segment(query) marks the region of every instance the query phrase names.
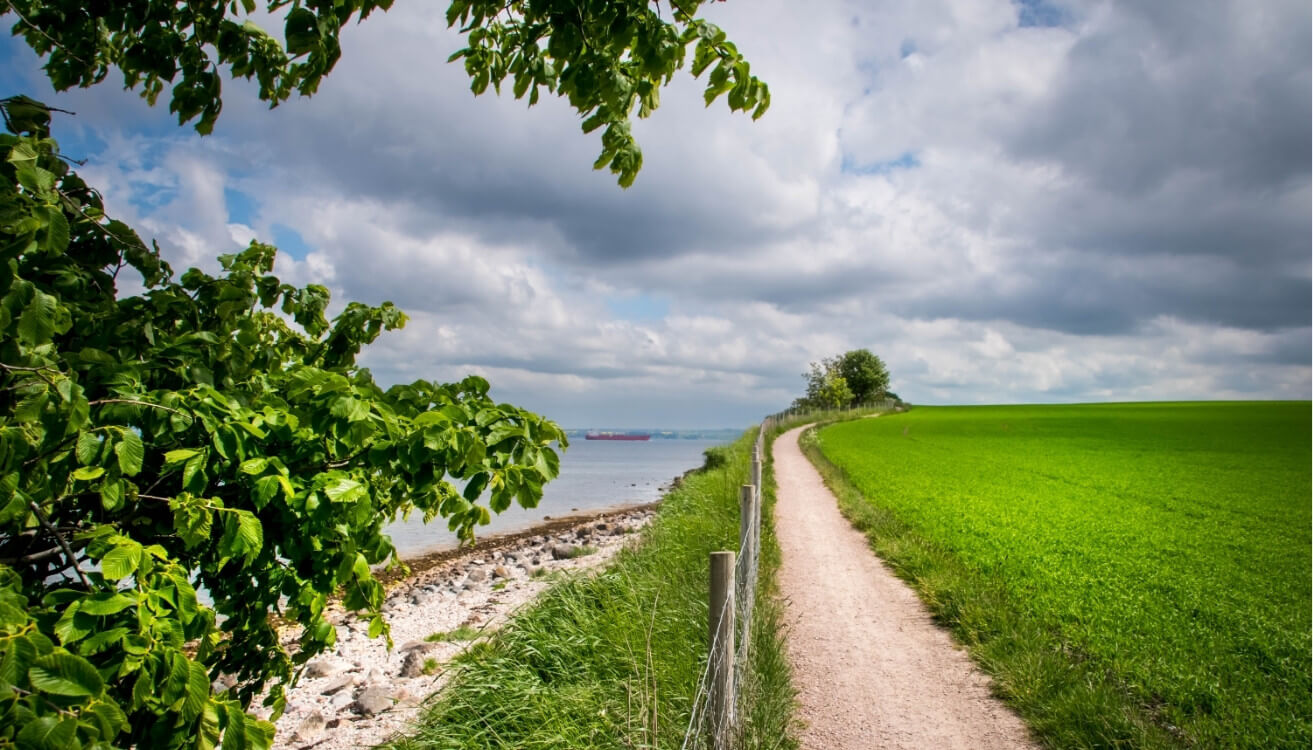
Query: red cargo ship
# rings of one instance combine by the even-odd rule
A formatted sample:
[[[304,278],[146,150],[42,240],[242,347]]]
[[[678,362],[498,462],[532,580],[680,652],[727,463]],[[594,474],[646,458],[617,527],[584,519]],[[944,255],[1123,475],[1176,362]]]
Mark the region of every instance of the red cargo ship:
[[[650,434],[613,433],[603,432],[590,432],[585,435],[585,440],[604,440],[627,441],[647,441],[651,438]]]

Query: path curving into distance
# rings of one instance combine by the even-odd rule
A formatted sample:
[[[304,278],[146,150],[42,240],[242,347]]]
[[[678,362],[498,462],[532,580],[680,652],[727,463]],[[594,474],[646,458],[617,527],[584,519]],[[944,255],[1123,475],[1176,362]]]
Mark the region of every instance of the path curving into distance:
[[[773,518],[782,556],[779,577],[781,594],[787,603],[787,649],[798,693],[802,748],[819,750],[863,749],[943,749],[983,750],[1037,747],[1020,719],[989,693],[990,681],[934,620],[912,590],[889,571],[870,549],[864,535],[853,528],[838,510],[837,501],[797,445],[803,427],[782,434],[773,444],[774,472],[779,489]]]

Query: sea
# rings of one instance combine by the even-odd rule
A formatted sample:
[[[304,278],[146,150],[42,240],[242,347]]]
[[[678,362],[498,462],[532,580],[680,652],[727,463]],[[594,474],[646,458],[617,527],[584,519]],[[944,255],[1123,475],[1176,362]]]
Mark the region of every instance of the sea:
[[[561,453],[560,475],[544,487],[544,495],[537,508],[525,509],[515,504],[501,514],[494,514],[489,525],[476,527],[476,537],[528,530],[546,520],[594,513],[650,503],[660,499],[663,490],[677,477],[704,464],[704,451],[724,441],[701,439],[655,439],[648,441],[589,441],[582,438],[572,439],[568,449]],[[460,540],[447,528],[445,519],[439,518],[425,525],[417,513],[408,520],[400,520],[385,527],[402,559],[457,547]]]

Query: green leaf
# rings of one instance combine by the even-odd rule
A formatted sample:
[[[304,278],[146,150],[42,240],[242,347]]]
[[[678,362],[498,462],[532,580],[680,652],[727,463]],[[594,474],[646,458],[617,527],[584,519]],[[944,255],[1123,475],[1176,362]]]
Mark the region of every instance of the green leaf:
[[[54,626],[53,631],[63,644],[68,645],[75,643],[90,634],[95,621],[84,617],[79,617],[82,602],[74,602],[66,607]]]
[[[164,458],[166,467],[181,463],[199,454],[200,451],[192,449],[176,449],[165,453]]]
[[[181,652],[173,651],[168,653],[168,673],[159,692],[160,698],[166,703],[170,704],[183,702],[186,697],[190,677],[189,660]]]
[[[186,693],[182,708],[182,714],[185,721],[190,721],[199,715],[211,693],[211,683],[204,667],[196,662],[188,661],[189,674],[186,689]]]
[[[339,478],[324,488],[325,493],[331,502],[340,503],[353,502],[367,495],[367,491],[361,483],[349,478]]]
[[[136,604],[136,598],[120,593],[113,593],[103,592],[84,598],[81,603],[81,611],[86,614],[96,616],[104,616],[114,614]]]
[[[288,52],[293,55],[300,55],[313,51],[321,42],[317,16],[313,12],[302,7],[296,7],[289,12],[285,24],[285,38]]]
[[[29,671],[29,678],[34,688],[43,692],[58,695],[75,697],[96,695],[103,689],[104,683],[100,675],[92,664],[82,657],[66,652],[56,652],[35,659]]]
[[[189,459],[184,466],[182,474],[182,482],[184,487],[192,491],[199,491],[203,490],[205,483],[205,475],[204,470],[206,457],[202,454]]]
[[[18,332],[21,340],[30,345],[36,346],[48,343],[55,332],[58,302],[55,297],[40,291],[36,290],[32,299],[25,307],[19,319]]]
[[[247,745],[245,731],[245,715],[235,703],[229,703],[225,706],[227,720],[223,737],[222,750],[246,750]]]
[[[81,642],[78,648],[79,652],[84,655],[89,655],[101,652],[111,645],[120,645],[128,632],[126,628],[118,627],[93,634]]]
[[[249,562],[257,556],[263,546],[263,530],[260,522],[250,511],[236,511],[233,515],[236,519],[235,537],[238,543],[235,547],[236,554],[244,554]]]
[[[100,494],[102,502],[102,507],[107,511],[112,512],[117,510],[122,507],[124,493],[122,480],[116,481],[107,481],[103,483],[100,488]]]
[[[268,465],[268,459],[263,457],[256,457],[244,461],[240,466],[240,471],[246,474],[253,475],[257,475],[263,473],[266,469]]]
[[[70,238],[70,231],[69,224],[60,207],[51,205],[47,207],[46,251],[63,254],[68,249]]]
[[[142,548],[135,542],[128,542],[111,549],[100,561],[102,573],[107,580],[116,581],[134,573],[140,564],[142,556]]]
[[[72,477],[77,480],[84,481],[88,481],[93,480],[103,475],[105,471],[103,467],[96,466],[96,467],[85,466],[72,472]]]
[[[196,745],[197,750],[214,750],[220,739],[219,713],[216,702],[212,698],[205,701],[198,728],[198,735]]]
[[[94,433],[90,432],[84,432],[79,434],[76,446],[76,454],[78,462],[85,465],[95,462],[99,455],[102,443],[100,437]]]
[[[19,684],[28,671],[31,663],[37,656],[37,650],[27,638],[15,638],[0,641],[0,683],[7,683],[11,685]]]
[[[67,750],[72,747],[76,741],[77,720],[70,718],[60,721],[51,716],[42,716],[30,720],[23,726],[16,738],[19,748],[35,750]]]
[[[144,446],[140,436],[134,431],[129,429],[123,431],[121,440],[115,445],[114,450],[117,457],[120,469],[126,476],[133,476],[141,471],[144,459]]]
[[[381,634],[384,628],[384,622],[382,616],[375,615],[371,620],[368,629],[368,637],[372,639]]]
[[[103,737],[114,738],[119,733],[128,729],[127,717],[117,704],[107,697],[102,697],[89,708],[96,718]]]
[[[350,422],[362,421],[368,419],[370,412],[368,403],[360,399],[349,397],[343,397],[335,400],[331,408],[331,413],[335,416],[346,418]]]
[[[212,512],[208,507],[178,503],[174,507],[174,524],[187,547],[193,547],[209,538],[212,530]]]

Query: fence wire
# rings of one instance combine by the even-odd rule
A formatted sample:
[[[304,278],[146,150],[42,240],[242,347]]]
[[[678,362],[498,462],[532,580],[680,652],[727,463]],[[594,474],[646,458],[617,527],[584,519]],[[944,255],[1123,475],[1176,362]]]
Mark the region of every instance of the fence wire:
[[[762,506],[761,468],[764,464],[765,435],[774,423],[774,417],[769,417],[761,423],[753,454],[754,459],[746,483],[752,487],[752,518],[741,522],[749,525],[737,551],[734,568],[733,596],[726,598],[718,617],[721,622],[733,606],[735,628],[726,632],[734,639],[732,664],[727,666],[732,669],[731,724],[746,712],[743,689],[752,655],[752,630],[760,557],[760,533]],[[695,692],[688,725],[680,750],[715,748],[712,712],[709,705],[711,700],[712,663],[723,644],[720,639],[722,629],[718,628],[712,639],[707,659]]]
[[[792,408],[766,417],[760,425],[747,484],[752,486],[753,500],[750,504],[754,517],[749,520],[748,531],[740,543],[735,562],[732,597],[727,596],[718,616],[721,622],[733,606],[735,629],[726,631],[733,640],[732,687],[730,698],[730,727],[717,738],[710,704],[713,661],[721,646],[721,627],[712,637],[707,659],[696,689],[681,750],[699,749],[726,750],[734,734],[734,727],[747,712],[745,684],[751,675],[753,610],[755,602],[759,569],[766,437],[769,431],[807,422],[840,417],[846,412],[861,410],[890,410],[899,407],[894,400],[882,400],[842,409]]]

